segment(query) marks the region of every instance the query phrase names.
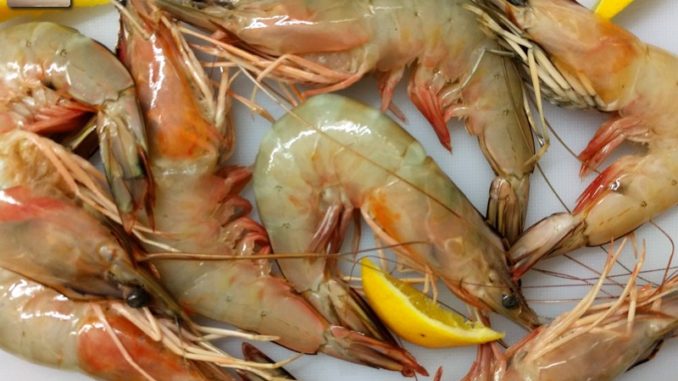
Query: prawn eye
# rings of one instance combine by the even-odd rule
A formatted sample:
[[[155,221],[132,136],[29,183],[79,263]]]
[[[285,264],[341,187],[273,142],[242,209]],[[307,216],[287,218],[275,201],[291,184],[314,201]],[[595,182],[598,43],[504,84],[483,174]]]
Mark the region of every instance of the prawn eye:
[[[509,3],[515,6],[526,6],[528,1],[529,0],[508,0]]]
[[[502,295],[502,299],[501,301],[504,308],[509,309],[513,309],[517,308],[519,304],[517,299],[514,295],[504,294]]]
[[[149,305],[151,300],[150,296],[146,290],[140,287],[134,287],[131,291],[126,298],[126,302],[129,307],[136,308],[141,308]]]

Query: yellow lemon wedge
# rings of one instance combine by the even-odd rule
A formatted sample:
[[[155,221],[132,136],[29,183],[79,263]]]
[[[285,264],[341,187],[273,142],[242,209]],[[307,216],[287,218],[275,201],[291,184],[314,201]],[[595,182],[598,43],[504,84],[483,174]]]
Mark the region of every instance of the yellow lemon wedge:
[[[634,1],[632,0],[600,0],[595,9],[595,13],[606,19],[610,19],[612,18],[623,10],[630,4]]]
[[[109,4],[111,0],[71,0],[71,7],[69,8],[10,8],[7,0],[0,0],[0,22],[11,18],[23,16],[35,17],[47,12],[62,11],[74,8],[79,8],[97,6]]]
[[[466,321],[464,317],[441,306],[423,293],[411,286],[383,272],[380,268],[367,258],[362,258],[361,263],[363,288],[369,303],[379,317],[391,330],[404,339],[415,344],[429,348],[442,348],[485,343],[503,338],[504,334],[495,331],[477,322]]]

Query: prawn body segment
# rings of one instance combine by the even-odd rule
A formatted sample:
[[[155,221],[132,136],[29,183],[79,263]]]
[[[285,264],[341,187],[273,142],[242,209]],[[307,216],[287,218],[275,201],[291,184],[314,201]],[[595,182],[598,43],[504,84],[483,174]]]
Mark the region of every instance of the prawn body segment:
[[[102,159],[115,201],[126,222],[131,223],[129,219],[132,213],[148,208],[151,189],[146,166],[147,149],[144,125],[136,99],[133,81],[124,67],[115,57],[102,46],[72,29],[47,22],[22,24],[4,29],[0,33],[0,54],[3,58],[0,64],[0,131],[17,128],[43,133],[62,132],[82,127],[93,115],[96,119]]]
[[[377,111],[352,100],[334,95],[315,96],[279,120],[264,139],[255,165],[254,186],[258,207],[276,252],[306,252],[328,209],[339,206],[358,209],[384,242],[403,245],[396,249],[401,258],[421,272],[429,269],[465,301],[482,309],[495,311],[526,325],[536,324],[536,319],[508,274],[501,240],[485,223],[482,217],[461,192],[426,154],[422,146],[394,122]],[[278,260],[284,273],[300,292],[312,290],[323,277],[324,258]],[[516,304],[513,309],[503,307],[501,301],[503,296],[515,298]]]

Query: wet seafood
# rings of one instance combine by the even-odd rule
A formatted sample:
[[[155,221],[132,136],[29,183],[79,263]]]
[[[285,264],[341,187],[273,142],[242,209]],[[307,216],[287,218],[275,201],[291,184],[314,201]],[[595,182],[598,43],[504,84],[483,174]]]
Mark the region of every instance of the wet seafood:
[[[596,297],[620,250],[611,257],[599,281],[573,310],[559,316],[551,323],[536,330],[502,354],[498,349],[486,346],[479,350],[479,359],[465,380],[469,381],[492,380],[498,381],[521,380],[557,381],[594,380],[611,380],[636,365],[650,359],[659,349],[664,339],[671,337],[678,326],[678,306],[677,279],[674,277],[658,287],[636,285],[636,280],[642,261],[637,265],[631,278],[618,300],[606,303],[594,304]]]
[[[0,132],[18,128],[45,134],[68,131],[81,127],[94,116],[100,143],[101,156],[115,201],[126,223],[134,212],[146,208],[150,200],[151,186],[148,181],[146,163],[147,148],[143,122],[136,99],[132,80],[122,64],[101,45],[70,28],[47,22],[36,22],[17,25],[0,30]]]
[[[628,233],[678,203],[678,120],[672,111],[678,92],[678,60],[674,54],[644,43],[624,29],[596,16],[585,8],[570,0],[542,0],[514,1],[492,0],[494,7],[476,10],[489,28],[493,30],[527,63],[523,68],[540,81],[535,83],[551,101],[564,105],[597,109],[611,113],[610,119],[599,130],[579,157],[582,161],[582,175],[595,168],[626,140],[643,144],[647,149],[646,153],[624,156],[600,173],[580,197],[574,213],[558,213],[539,222],[523,235],[511,249],[510,256],[516,263],[515,277],[519,277],[541,257],[565,253],[583,246],[600,245]]]
[[[200,370],[221,374],[214,366],[230,367],[254,372],[266,379],[274,378],[260,365],[235,359],[207,344],[200,332],[208,332],[216,338],[230,336],[268,340],[273,338],[197,326],[186,317],[178,306],[150,274],[133,263],[128,254],[132,247],[122,231],[116,232],[113,220],[107,220],[95,210],[106,207],[113,216],[119,216],[105,189],[105,180],[90,164],[51,141],[26,131],[12,130],[0,135],[0,257],[0,284],[4,280],[3,273],[11,269],[3,300],[0,294],[0,306],[6,306],[7,311],[1,311],[0,346],[38,362],[57,365],[60,358],[68,368],[78,366],[85,371],[105,379],[117,379],[128,372],[141,379],[150,380],[154,378],[135,373],[133,364],[119,348],[120,355],[100,358],[91,347],[101,345],[103,350],[114,350],[117,339],[104,335],[107,329],[128,337],[129,350],[146,362],[155,361],[168,369],[150,367],[149,373],[176,371],[181,379],[229,379],[227,374],[220,376],[201,376],[187,360],[200,360]],[[73,338],[46,344],[42,341],[67,334]],[[77,350],[79,363],[67,362],[74,359],[69,353]],[[35,323],[44,331],[27,332]],[[133,316],[141,314],[141,320],[153,319],[146,324]],[[103,319],[109,320],[113,328],[106,328]],[[98,200],[89,197],[100,191]],[[51,330],[56,331],[50,336],[42,336]],[[20,332],[24,340],[15,340]],[[144,338],[139,329],[149,336]]]
[[[172,25],[145,2],[129,1],[120,53],[136,81],[140,100],[146,116],[149,139],[150,163],[156,185],[155,222],[159,233],[154,236],[155,240],[183,253],[245,256],[268,253],[268,240],[263,228],[249,218],[250,204],[238,194],[251,176],[248,169],[225,165],[233,141],[223,138],[233,133],[227,117],[229,108],[228,102],[213,102],[214,96],[198,90],[202,69],[195,64]],[[390,342],[377,340],[339,326],[332,325],[288,285],[285,280],[271,275],[268,260],[238,260],[206,261],[164,259],[153,261],[165,285],[184,307],[190,311],[251,331],[280,337],[279,343],[299,352],[308,353],[324,352],[343,359],[411,374],[415,371],[426,373],[408,353]],[[145,245],[150,252],[163,252],[154,245]],[[216,96],[217,100],[227,101],[224,97]]]
[[[508,271],[502,242],[462,193],[426,154],[422,146],[393,121],[379,112],[345,97],[327,94],[312,98],[280,119],[262,142],[254,169],[254,188],[259,213],[268,231],[274,251],[281,253],[337,252],[354,213],[359,211],[381,241],[395,246],[400,259],[410,267],[443,280],[449,288],[466,302],[483,310],[492,310],[528,327],[536,326],[537,318],[527,305]],[[285,276],[319,308],[334,296],[331,274],[335,271],[333,259],[313,258],[309,259],[282,259],[278,261]]]
[[[64,172],[55,165],[57,155],[69,161],[71,166],[83,168],[83,172],[96,173],[95,169],[83,160],[69,153],[52,141],[22,130],[12,130],[0,135],[0,266],[55,289],[71,298],[78,299],[106,298],[126,300],[130,306],[142,307],[150,304],[169,315],[178,317],[182,315],[179,307],[150,275],[134,264],[131,255],[133,248],[122,235],[116,233],[104,216],[92,209],[87,209],[75,193],[80,190],[71,188],[64,178]],[[100,184],[99,191],[105,192],[104,185]],[[97,179],[95,174],[92,183],[96,185]]]
[[[258,52],[262,57],[235,57],[231,50],[206,49],[210,54],[223,55],[245,67],[254,69],[263,75],[291,83],[301,83],[315,86],[307,95],[338,90],[349,86],[369,72],[377,73],[382,97],[382,112],[390,106],[393,92],[408,66],[412,71],[408,91],[413,102],[432,124],[442,144],[450,150],[451,146],[447,121],[453,117],[465,119],[467,131],[477,137],[482,150],[497,177],[491,185],[487,216],[494,227],[512,243],[522,231],[529,192],[529,176],[534,168],[535,150],[529,121],[525,113],[522,88],[518,74],[511,61],[493,52],[499,47],[481,31],[472,13],[464,9],[469,0],[383,1],[311,1],[292,0],[276,1],[248,0],[223,3],[208,1],[156,0],[161,6],[194,25],[228,34],[227,40],[235,38],[248,49]],[[290,71],[282,72],[284,66],[291,66]]]
[[[3,349],[37,363],[68,369],[76,369],[102,380],[117,381],[123,379],[131,381],[147,381],[152,380],[175,381],[210,380],[195,363],[186,360],[166,349],[162,344],[143,334],[140,330],[110,306],[116,302],[106,302],[99,304],[73,301],[51,289],[0,268],[0,345]],[[133,360],[126,359],[116,340],[128,351]],[[97,308],[102,315],[97,315]]]

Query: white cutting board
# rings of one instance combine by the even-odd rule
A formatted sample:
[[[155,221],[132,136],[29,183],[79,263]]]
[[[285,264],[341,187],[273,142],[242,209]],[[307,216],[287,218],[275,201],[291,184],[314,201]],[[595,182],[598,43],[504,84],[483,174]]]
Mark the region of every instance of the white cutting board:
[[[403,89],[401,85],[393,101],[407,114],[406,128],[427,147],[429,153],[461,188],[480,211],[485,211],[487,190],[492,177],[491,171],[480,153],[475,140],[467,135],[459,123],[452,123],[454,151],[452,155],[442,149],[428,124],[412,106]],[[678,23],[674,22],[678,14],[678,0],[638,0],[615,20],[649,42],[678,54]],[[288,367],[293,374],[304,380],[346,381],[401,380],[401,375],[350,364],[321,355],[304,357]],[[574,206],[578,195],[593,178],[578,179],[578,162],[554,139],[552,146],[541,162],[542,167],[568,207]],[[563,300],[580,298],[586,291],[587,287],[533,287],[546,284],[561,285],[565,280],[534,274],[524,279],[525,294],[533,303],[534,308],[543,316],[551,317],[574,306]],[[111,6],[96,9],[72,11],[43,18],[73,26],[110,47],[114,46],[118,28],[117,15]],[[547,107],[547,114],[551,123],[569,146],[576,152],[582,150],[605,117],[595,112],[570,111]],[[433,351],[406,344],[406,346],[432,374],[440,366],[444,367],[444,381],[457,380],[465,374],[475,356],[475,348],[467,348]],[[44,381],[72,381],[89,379],[84,375],[52,369],[32,364],[4,352],[0,352],[0,380]],[[234,111],[238,137],[233,163],[251,164],[255,157],[260,139],[269,127],[267,122],[251,114],[238,105]],[[636,368],[622,376],[620,380],[675,380],[675,360],[678,356],[678,340],[669,340],[653,361]],[[533,176],[528,225],[563,209],[540,175]],[[665,266],[671,248],[667,239],[651,226],[638,229],[638,237],[647,240],[649,253],[645,269],[656,269]],[[542,268],[582,277],[595,277],[593,273],[567,259],[559,258],[540,264]],[[372,79],[367,79],[345,93],[376,106],[379,102],[375,84]],[[655,221],[674,238],[678,238],[678,210],[672,210]],[[598,249],[587,249],[576,252],[576,258],[599,269],[606,256]],[[494,326],[506,331],[510,343],[523,336],[526,332],[497,317]],[[291,353],[272,344],[260,346],[277,359],[287,358]],[[235,341],[224,344],[234,354],[239,354],[239,343]],[[625,264],[632,267],[634,257],[627,252],[622,259]],[[276,116],[281,114],[280,109],[263,100]],[[362,247],[375,247],[370,239],[366,238]],[[445,301],[460,306],[449,295]],[[560,300],[560,303],[544,303],[543,300]],[[584,3],[591,7],[596,1],[588,0]],[[610,293],[619,292],[619,289],[611,288]],[[246,192],[251,199],[251,189]]]

